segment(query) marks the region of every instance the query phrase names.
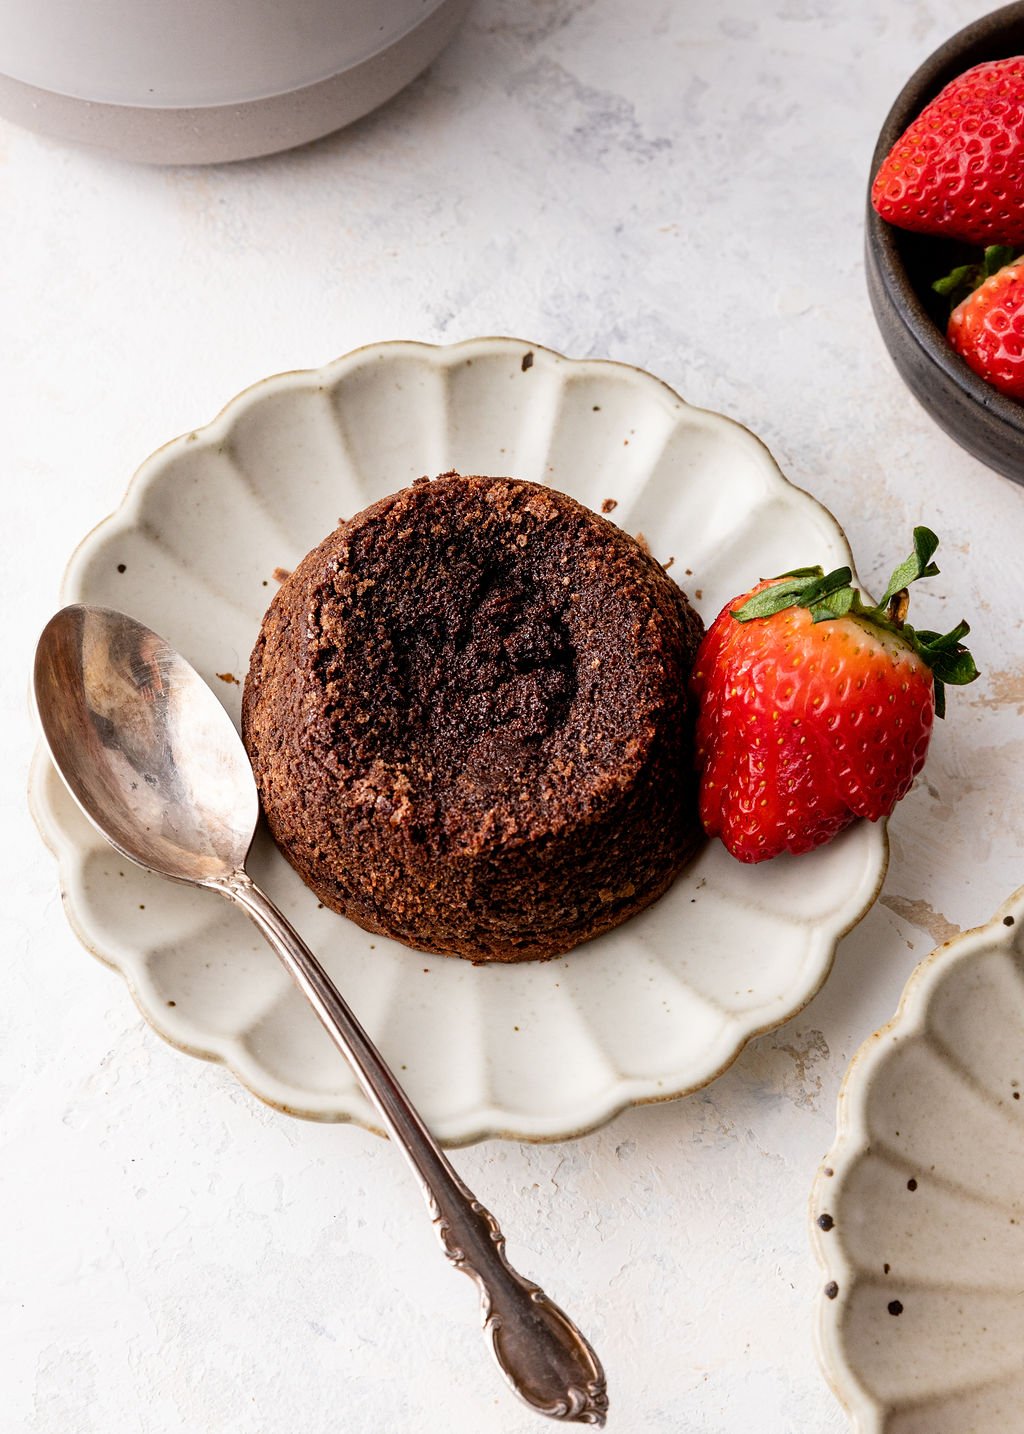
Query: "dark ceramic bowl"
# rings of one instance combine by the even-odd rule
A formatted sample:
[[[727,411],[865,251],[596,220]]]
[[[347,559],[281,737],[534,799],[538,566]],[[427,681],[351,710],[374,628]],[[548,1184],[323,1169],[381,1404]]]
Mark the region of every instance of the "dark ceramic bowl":
[[[933,294],[930,285],[957,265],[978,257],[979,252],[957,242],[898,230],[879,218],[870,204],[870,182],[866,226],[866,270],[870,300],[884,341],[902,378],[925,409],[951,437],[985,464],[1024,484],[1024,405],[1004,395],[978,377],[945,341],[948,302]],[[957,33],[926,60],[900,92],[882,128],[872,162],[871,179],[905,128],[950,80],[982,61],[1024,54],[1024,3],[1013,3],[998,9]]]

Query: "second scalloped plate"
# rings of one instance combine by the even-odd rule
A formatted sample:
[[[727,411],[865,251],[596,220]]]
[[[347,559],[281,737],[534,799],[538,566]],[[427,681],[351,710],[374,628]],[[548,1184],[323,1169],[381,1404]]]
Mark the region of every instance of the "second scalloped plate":
[[[279,568],[289,569],[339,521],[419,476],[447,471],[508,475],[549,483],[642,535],[707,617],[760,575],[819,560],[827,569],[851,561],[838,523],[813,499],[787,482],[760,441],[732,421],[690,406],[654,377],[621,364],[572,360],[516,339],[478,339],[445,348],[392,342],[357,351],[322,369],[269,378],[236,398],[214,422],[165,446],[142,466],[119,510],[86,538],[70,563],[62,597],[124,609],[165,636],[211,682],[238,721],[242,676]],[[557,1140],[594,1127],[631,1104],[686,1094],[724,1071],[750,1037],[787,1020],[813,996],[829,971],[837,941],[870,907],[885,871],[886,843],[883,828],[862,823],[811,856],[747,868],[710,845],[658,903],[623,926],[552,963],[488,967],[412,952],[323,909],[261,831],[250,867],[314,947],[440,1140],[456,1145],[489,1136]],[[43,835],[59,857],[67,915],[85,946],[123,972],[145,1017],[165,1038],[197,1055],[222,1060],[259,1097],[294,1114],[374,1125],[370,1111],[344,1063],[245,918],[212,896],[149,877],[114,854],[81,816],[45,758],[32,775],[33,804]]]
[[[840,1092],[840,1136],[818,1175],[812,1202],[816,1249],[827,1279],[821,1301],[819,1339],[822,1364],[860,1434],[976,1434],[1021,1428],[1024,1399],[1024,1104],[1024,887],[985,926],[955,938],[931,954],[912,974],[895,1018],[856,1055]]]

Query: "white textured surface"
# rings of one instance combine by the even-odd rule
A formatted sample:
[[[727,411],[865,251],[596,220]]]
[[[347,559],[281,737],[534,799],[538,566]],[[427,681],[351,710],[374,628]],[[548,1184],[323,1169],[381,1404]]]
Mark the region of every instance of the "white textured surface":
[[[911,966],[947,931],[984,921],[1020,879],[1024,738],[1021,733],[1024,494],[953,447],[908,397],[886,358],[863,293],[861,207],[874,135],[911,68],[978,8],[951,0],[693,4],[480,0],[464,32],[429,74],[380,114],[305,152],[231,170],[161,172],[127,168],[0,127],[0,391],[3,395],[7,658],[2,680],[6,978],[0,1012],[0,1426],[22,1434],[293,1434],[398,1434],[421,1429],[537,1434],[544,1425],[509,1399],[483,1355],[470,1286],[446,1270],[410,1183],[385,1144],[354,1129],[301,1124],[262,1108],[223,1071],[181,1057],[147,1031],[120,983],[80,951],[59,913],[52,863],[31,827],[22,796],[32,739],[24,711],[28,658],[75,540],[118,502],[130,472],[158,443],[203,421],[247,382],[388,337],[445,341],[485,332],[517,332],[574,354],[615,357],[653,369],[694,402],[737,416],[767,440],[788,476],[823,499],[847,528],[865,582],[878,588],[922,518],[945,536],[943,572],[919,607],[930,623],[970,616],[984,680],[953,698],[923,779],[892,821],[893,860],[881,903],[843,946],[827,988],[791,1026],[754,1044],[716,1086],[685,1102],[635,1111],[582,1142],[540,1148],[489,1144],[459,1154],[460,1168],[510,1231],[510,1253],[581,1321],[608,1364],[613,1429],[623,1434],[840,1432],[846,1425],[815,1365],[811,1334],[819,1276],[807,1244],[809,1180],[831,1140],[840,1073],[861,1040],[890,1015]]]

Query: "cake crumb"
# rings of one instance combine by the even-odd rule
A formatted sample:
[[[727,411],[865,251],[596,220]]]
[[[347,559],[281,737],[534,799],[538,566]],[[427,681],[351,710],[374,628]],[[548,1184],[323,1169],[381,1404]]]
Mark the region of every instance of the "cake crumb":
[[[611,513],[617,506],[617,502],[614,498],[608,497],[603,500],[601,507],[601,512],[605,514]]]
[[[215,674],[219,680],[228,684],[240,685],[239,680],[233,673],[229,672]]]
[[[285,582],[291,575],[291,570],[284,568],[280,566],[276,566],[273,570],[272,575],[273,579],[279,583]]]

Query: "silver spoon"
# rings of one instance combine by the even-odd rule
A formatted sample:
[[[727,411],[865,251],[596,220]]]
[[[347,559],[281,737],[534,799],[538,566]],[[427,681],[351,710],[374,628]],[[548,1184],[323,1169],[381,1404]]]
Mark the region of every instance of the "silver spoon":
[[[35,654],[34,687],[37,710],[52,758],[78,804],[111,844],[126,857],[165,877],[214,890],[242,908],[265,936],[352,1067],[393,1142],[401,1149],[420,1182],[446,1257],[479,1286],[485,1331],[501,1370],[515,1392],[536,1411],[563,1421],[603,1426],[608,1406],[604,1373],[592,1348],[568,1317],[539,1288],[509,1267],[501,1228],[454,1171],[395,1078],[318,961],[278,909],[243,870],[258,816],[258,795],[245,750],[224,708],[201,677],[158,635],[122,613],[94,606],[72,605],[57,613],[43,631]]]

